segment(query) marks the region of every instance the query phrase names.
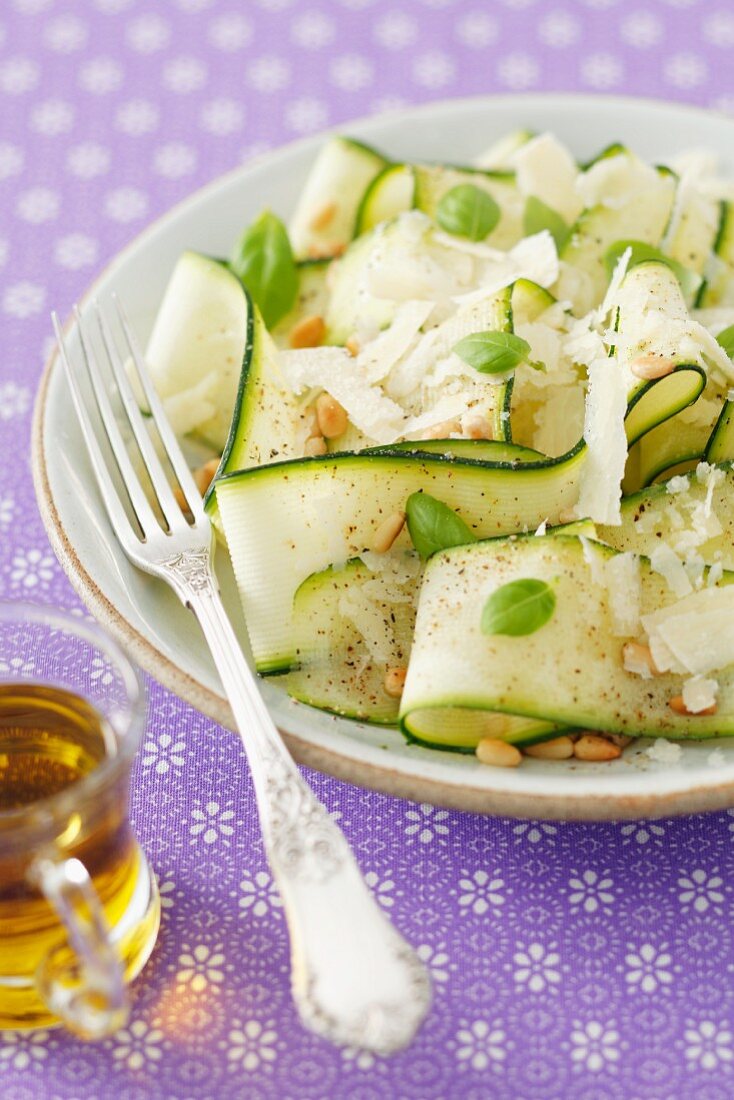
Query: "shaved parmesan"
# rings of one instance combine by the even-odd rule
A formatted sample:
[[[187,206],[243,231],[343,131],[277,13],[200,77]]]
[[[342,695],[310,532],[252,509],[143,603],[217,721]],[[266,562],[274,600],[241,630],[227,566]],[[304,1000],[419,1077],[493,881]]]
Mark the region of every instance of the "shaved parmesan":
[[[656,738],[653,743],[646,751],[648,757],[658,763],[667,764],[677,763],[681,759],[682,753],[681,745],[663,738]]]
[[[603,557],[598,551],[594,542],[581,535],[580,539],[585,560],[590,570],[592,581],[606,590],[607,604],[612,622],[611,633],[619,637],[632,637],[638,632],[640,620],[641,587],[639,563],[639,556],[630,552],[616,554],[608,558]]]
[[[518,187],[525,196],[535,196],[558,213],[569,223],[575,222],[583,207],[583,203],[573,186],[579,173],[575,160],[567,149],[552,134],[544,133],[522,145],[513,157]]]
[[[628,152],[622,152],[618,154],[600,159],[576,179],[575,188],[585,207],[591,208],[602,205],[612,209],[620,208],[643,191],[651,192],[658,189],[667,188],[667,181],[652,167]]]
[[[666,484],[666,488],[667,492],[674,495],[688,492],[689,488],[689,481],[687,477],[683,475],[679,475],[670,479]]]
[[[670,606],[643,616],[641,621],[647,633],[655,665],[663,672],[668,671],[704,675],[725,667],[734,662],[734,585],[718,588],[705,588],[692,593]]]
[[[687,710],[692,713],[699,713],[715,705],[719,688],[717,681],[697,675],[684,681],[682,689],[683,702]]]
[[[587,395],[583,438],[587,444],[587,457],[581,475],[579,499],[576,509],[576,516],[586,516],[598,522],[616,525],[621,523],[621,488],[627,456],[627,442],[624,425],[627,403],[627,387],[615,359],[604,356],[596,359],[589,365],[589,390]]]
[[[609,609],[612,620],[612,632],[615,636],[622,637],[634,636],[639,628],[640,616],[641,588],[639,558],[635,553],[626,552],[615,555],[607,560],[604,567]]]
[[[371,341],[367,343],[357,356],[359,367],[371,383],[378,382],[387,376],[394,365],[408,350],[433,310],[433,305],[429,302],[417,300],[404,302],[398,309],[390,326]]]
[[[372,384],[355,359],[341,348],[322,347],[311,349],[282,351],[279,356],[280,367],[289,386],[297,393],[312,387],[324,389],[339,402],[346,411],[352,424],[369,438],[383,444],[394,442],[401,434],[405,418],[403,409]]]
[[[692,590],[692,586],[683,564],[680,559],[670,546],[662,542],[650,555],[650,563],[652,570],[662,576],[671,591],[676,595],[680,597],[688,595]]]
[[[467,305],[490,294],[494,294],[522,278],[530,280],[545,288],[552,286],[558,278],[559,264],[555,243],[549,231],[544,231],[523,239],[509,252],[498,255],[492,250],[480,245],[471,245],[472,249],[485,248],[488,254],[487,261],[478,274],[479,289],[458,295],[454,299],[458,304]],[[465,248],[468,242],[462,242],[454,247]]]
[[[604,298],[599,308],[592,313],[592,324],[602,324],[608,314],[618,303],[619,292],[625,278],[632,253],[631,248],[627,248],[621,255],[616,264]]]

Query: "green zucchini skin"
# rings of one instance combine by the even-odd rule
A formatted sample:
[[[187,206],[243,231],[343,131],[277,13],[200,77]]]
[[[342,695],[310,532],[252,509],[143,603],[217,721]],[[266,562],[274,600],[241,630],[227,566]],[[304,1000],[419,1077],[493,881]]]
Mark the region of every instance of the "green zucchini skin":
[[[722,463],[734,460],[734,402],[727,400],[723,405],[719,416],[708,441],[703,456],[704,460],[710,463]]]
[[[370,231],[382,222],[390,220],[400,213],[414,208],[416,188],[414,170],[412,165],[388,163],[368,186],[360,202],[356,215],[354,236],[358,237]]]
[[[704,273],[705,281],[699,293],[696,304],[704,308],[734,306],[734,204],[725,200],[722,204],[719,229],[713,245],[713,254]]]

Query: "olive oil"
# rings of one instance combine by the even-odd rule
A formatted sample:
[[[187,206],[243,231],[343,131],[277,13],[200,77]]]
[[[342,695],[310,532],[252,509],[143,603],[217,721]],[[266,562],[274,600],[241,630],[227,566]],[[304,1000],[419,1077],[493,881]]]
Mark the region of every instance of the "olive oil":
[[[70,952],[66,929],[33,876],[34,860],[41,855],[59,862],[75,857],[85,866],[103,909],[112,937],[130,979],[143,966],[157,934],[159,907],[155,884],[128,822],[129,766],[115,767],[117,744],[113,731],[99,712],[84,699],[68,691],[51,686],[20,681],[0,685],[0,1028],[45,1024],[53,1020],[36,987],[38,973],[69,967]]]
[[[19,809],[38,800],[58,793],[94,770],[115,747],[114,738],[104,720],[89,703],[67,691],[43,685],[17,683],[0,685],[0,811]]]

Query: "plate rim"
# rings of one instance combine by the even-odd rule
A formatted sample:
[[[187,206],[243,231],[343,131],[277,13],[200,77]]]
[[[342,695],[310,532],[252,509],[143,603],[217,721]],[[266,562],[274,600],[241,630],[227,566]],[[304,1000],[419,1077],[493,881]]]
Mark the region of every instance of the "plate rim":
[[[520,819],[575,820],[595,821],[661,817],[727,808],[734,805],[734,781],[700,784],[673,791],[607,795],[603,800],[592,794],[532,794],[488,786],[477,787],[458,774],[456,782],[410,773],[404,768],[376,764],[310,741],[290,731],[280,730],[291,753],[300,764],[358,786],[394,796],[460,810]],[[63,525],[51,489],[44,441],[50,380],[59,360],[56,348],[46,359],[36,393],[31,426],[30,452],[33,483],[41,520],[55,554],[80,599],[108,632],[123,646],[137,664],[160,684],[222,726],[236,731],[233,715],[227,700],[181,669],[112,604],[81,561]],[[331,134],[380,126],[382,122],[485,104],[530,104],[541,99],[546,106],[552,99],[560,106],[593,100],[628,108],[638,106],[733,122],[723,111],[648,97],[588,95],[559,92],[469,96],[433,101],[356,119],[268,150],[212,179],[177,202],[139,232],[102,267],[79,299],[81,306],[94,297],[97,287],[163,223],[175,219],[179,211],[258,166],[283,160],[300,149],[318,145]],[[65,334],[74,326],[73,318],[67,319],[63,327]]]

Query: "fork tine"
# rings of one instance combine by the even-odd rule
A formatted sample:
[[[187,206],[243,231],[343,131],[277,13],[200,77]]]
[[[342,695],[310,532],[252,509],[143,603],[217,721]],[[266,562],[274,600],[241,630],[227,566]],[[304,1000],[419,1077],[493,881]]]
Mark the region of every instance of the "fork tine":
[[[97,435],[91,420],[82,391],[68,356],[63,335],[57,314],[52,311],[52,321],[63,367],[70,389],[74,405],[91,462],[111,524],[121,542],[130,551],[139,540],[131,525],[111,477],[97,439]],[[87,358],[80,331],[80,338],[85,359]]]
[[[144,537],[149,537],[152,530],[160,525],[131,460],[126,442],[123,437],[98,365],[88,343],[83,322],[78,307],[75,306],[73,311],[77,324],[84,363],[91,381],[100,416],[121,476]]]
[[[111,373],[117,387],[120,398],[160,507],[171,531],[188,526],[180,506],[177,502],[160,458],[146,426],[121,355],[99,303],[95,300],[94,307],[101,337],[108,357]]]
[[[113,293],[112,298],[116,307],[119,322],[144,392],[147,404],[168,457],[192,514],[198,522],[207,517],[203,507],[201,495],[193,479],[191,472],[174,433],[152,380],[132,327],[129,322],[117,294]]]

